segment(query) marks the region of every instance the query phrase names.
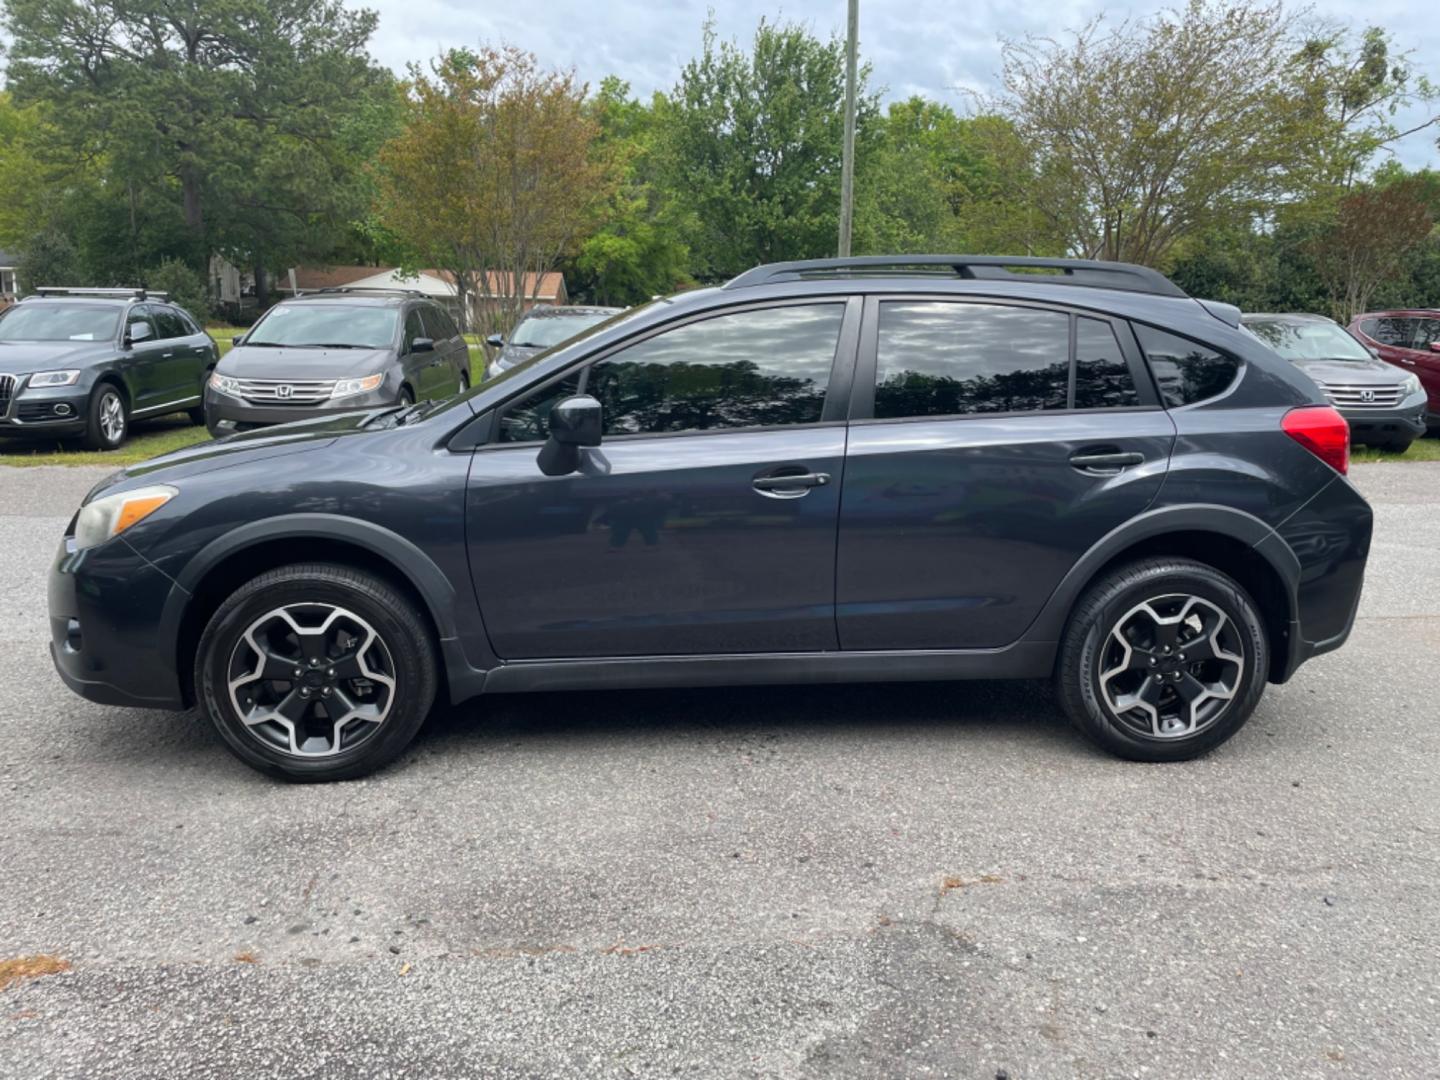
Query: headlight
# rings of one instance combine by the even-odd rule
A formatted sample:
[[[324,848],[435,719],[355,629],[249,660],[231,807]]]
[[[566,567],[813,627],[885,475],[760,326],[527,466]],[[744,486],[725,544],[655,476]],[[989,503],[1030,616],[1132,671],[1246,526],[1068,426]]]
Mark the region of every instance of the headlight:
[[[209,386],[218,392],[231,396],[240,397],[240,380],[217,372],[212,372],[209,381]]]
[[[1421,382],[1416,374],[1410,372],[1402,382],[1402,396],[1407,397],[1420,391],[1421,389]]]
[[[121,533],[163,506],[178,493],[175,488],[165,485],[157,485],[102,497],[82,507],[77,518],[75,532],[75,547],[81,550],[96,546]]]
[[[357,378],[351,378],[338,380],[334,387],[330,396],[332,400],[375,390],[381,385],[384,379],[384,373]]]
[[[56,387],[72,385],[77,382],[80,375],[80,370],[58,370],[32,374],[28,383],[28,388]]]

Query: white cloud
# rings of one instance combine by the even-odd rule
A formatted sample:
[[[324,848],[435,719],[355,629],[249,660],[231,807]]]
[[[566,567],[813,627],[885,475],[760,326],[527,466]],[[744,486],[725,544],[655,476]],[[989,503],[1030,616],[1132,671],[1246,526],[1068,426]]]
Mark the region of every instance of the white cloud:
[[[712,6],[720,36],[747,40],[761,17],[800,21],[820,35],[844,32],[845,0],[790,0],[783,4],[753,0],[607,0],[551,0],[543,5],[467,0],[346,0],[378,10],[381,22],[371,49],[384,64],[402,72],[407,62],[428,60],[444,48],[503,40],[533,51],[547,64],[573,68],[592,86],[609,73],[625,78],[639,95],[672,87],[684,63],[700,49],[701,24]],[[892,99],[917,93],[960,107],[968,100],[964,91],[992,92],[996,87],[1001,35],[1054,34],[1081,26],[1103,10],[1110,20],[1146,15],[1174,4],[1059,0],[1037,4],[935,0],[861,0],[861,57],[874,66],[874,80]],[[1440,28],[1429,5],[1416,0],[1368,0],[1360,20],[1347,0],[1322,0],[1314,6],[1318,16],[1356,25],[1374,23],[1393,31],[1425,69],[1426,57],[1440,56]],[[1408,166],[1440,165],[1433,130],[1409,138],[1398,150]],[[1395,118],[1402,127],[1417,123],[1428,114],[1422,106]],[[1429,69],[1440,77],[1440,63]]]

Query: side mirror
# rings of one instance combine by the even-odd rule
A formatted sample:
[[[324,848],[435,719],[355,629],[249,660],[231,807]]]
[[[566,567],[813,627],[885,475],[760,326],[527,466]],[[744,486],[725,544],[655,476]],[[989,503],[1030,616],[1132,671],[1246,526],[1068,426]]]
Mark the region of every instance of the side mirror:
[[[429,352],[434,351],[434,339],[426,337],[417,337],[412,340],[410,348],[411,353]]]
[[[569,475],[579,467],[579,448],[600,446],[603,427],[603,408],[599,401],[587,394],[566,398],[555,405],[549,414],[550,435],[537,457],[537,463],[542,473],[547,476]]]
[[[242,334],[234,336],[231,340],[231,347],[234,348],[244,346],[247,335]]]
[[[153,338],[153,330],[150,324],[141,322],[127,327],[126,334],[126,345],[132,345]]]
[[[498,349],[504,347],[504,339],[500,334],[496,333],[488,336],[485,340],[485,344],[490,347]]]

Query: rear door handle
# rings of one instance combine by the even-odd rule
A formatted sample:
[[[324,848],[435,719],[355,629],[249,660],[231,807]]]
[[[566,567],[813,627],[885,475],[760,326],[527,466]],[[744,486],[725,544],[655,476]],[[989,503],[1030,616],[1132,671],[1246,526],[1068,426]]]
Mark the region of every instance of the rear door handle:
[[[808,493],[809,489],[828,485],[831,480],[831,474],[820,472],[757,476],[752,480],[753,487],[762,494],[778,498],[793,498],[802,496]]]
[[[1073,467],[1082,471],[1104,474],[1115,474],[1126,468],[1142,464],[1145,459],[1143,454],[1138,452],[1101,452],[1099,453],[1084,453],[1071,456],[1069,460]]]

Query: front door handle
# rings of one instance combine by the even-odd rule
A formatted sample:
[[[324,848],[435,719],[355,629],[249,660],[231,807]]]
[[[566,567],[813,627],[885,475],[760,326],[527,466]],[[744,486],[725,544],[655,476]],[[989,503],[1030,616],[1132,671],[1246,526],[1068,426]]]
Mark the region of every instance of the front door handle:
[[[1105,475],[1114,475],[1126,468],[1142,464],[1145,459],[1143,454],[1138,452],[1097,452],[1076,454],[1069,458],[1070,464],[1078,470]]]
[[[827,486],[831,480],[831,474],[820,472],[788,473],[763,475],[755,477],[752,482],[754,488],[762,494],[777,498],[794,498],[806,495],[811,488]]]

